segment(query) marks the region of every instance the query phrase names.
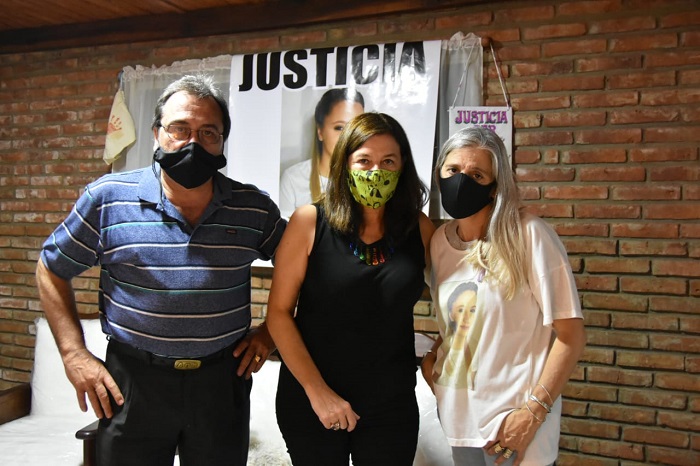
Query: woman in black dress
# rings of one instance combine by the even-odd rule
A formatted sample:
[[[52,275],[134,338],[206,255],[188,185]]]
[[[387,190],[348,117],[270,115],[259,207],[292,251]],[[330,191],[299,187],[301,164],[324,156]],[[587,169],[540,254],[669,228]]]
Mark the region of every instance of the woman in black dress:
[[[418,177],[407,137],[399,122],[386,114],[364,113],[351,120],[341,134],[332,156],[330,177],[325,197],[319,203],[298,208],[291,218],[277,253],[268,307],[267,323],[283,360],[279,381],[276,404],[278,422],[295,466],[347,466],[350,456],[354,465],[412,465],[418,433],[418,409],[415,396],[415,364],[413,308],[424,290],[424,270],[428,261],[428,244],[435,227],[421,210],[427,199],[427,190]]]

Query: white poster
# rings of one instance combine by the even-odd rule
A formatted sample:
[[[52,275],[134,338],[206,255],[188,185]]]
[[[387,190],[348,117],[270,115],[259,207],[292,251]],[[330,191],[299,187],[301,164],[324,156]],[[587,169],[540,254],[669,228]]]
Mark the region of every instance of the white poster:
[[[465,127],[474,126],[489,128],[498,134],[503,141],[512,165],[513,157],[513,116],[512,107],[492,106],[462,106],[460,107],[454,107],[449,109],[449,134],[451,135]]]
[[[364,110],[388,113],[400,123],[408,135],[419,176],[429,187],[435,137],[437,97],[440,63],[440,41],[410,42],[304,49],[233,56],[231,70],[230,107],[232,127],[227,146],[227,175],[233,179],[252,184],[269,193],[272,199],[279,204],[281,174],[289,167],[310,158],[316,141],[315,108],[322,95],[331,88],[347,88],[360,93],[364,100]]]

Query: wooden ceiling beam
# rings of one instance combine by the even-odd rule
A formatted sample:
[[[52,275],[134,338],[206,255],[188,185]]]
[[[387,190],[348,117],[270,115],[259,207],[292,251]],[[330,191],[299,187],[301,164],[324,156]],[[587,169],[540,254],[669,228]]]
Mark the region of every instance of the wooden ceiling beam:
[[[385,15],[437,10],[487,2],[483,0],[414,0],[390,1],[364,0],[342,1],[304,0],[267,0],[258,3],[202,9],[189,12],[142,16],[85,23],[16,30],[0,31],[0,53],[15,53],[90,46],[186,38],[260,31],[283,28],[298,27],[322,23],[377,17]]]

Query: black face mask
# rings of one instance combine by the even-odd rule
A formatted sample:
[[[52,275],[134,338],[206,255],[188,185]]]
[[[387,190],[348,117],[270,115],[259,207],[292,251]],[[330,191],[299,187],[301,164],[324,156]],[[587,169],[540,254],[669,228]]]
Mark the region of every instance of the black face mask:
[[[475,214],[492,202],[491,191],[495,184],[495,181],[488,185],[482,185],[478,183],[470,177],[462,173],[458,173],[448,178],[439,178],[439,184],[442,206],[449,215],[456,219],[466,218]]]
[[[154,154],[154,161],[158,162],[167,175],[179,184],[188,189],[191,189],[200,186],[212,178],[217,171],[225,166],[227,161],[224,155],[214,155],[205,150],[199,143],[192,142],[173,152],[165,152],[159,147]]]

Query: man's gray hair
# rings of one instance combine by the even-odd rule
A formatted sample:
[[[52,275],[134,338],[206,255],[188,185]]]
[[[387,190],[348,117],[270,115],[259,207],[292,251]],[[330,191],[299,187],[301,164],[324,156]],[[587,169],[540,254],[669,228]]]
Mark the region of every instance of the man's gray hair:
[[[231,121],[226,100],[219,88],[215,85],[212,77],[205,75],[186,75],[167,86],[159,98],[156,104],[152,126],[153,129],[160,127],[162,117],[163,107],[170,97],[174,94],[181,91],[194,96],[200,99],[210,97],[214,99],[220,108],[222,113],[223,129],[223,136],[224,142],[228,138],[231,126]]]

